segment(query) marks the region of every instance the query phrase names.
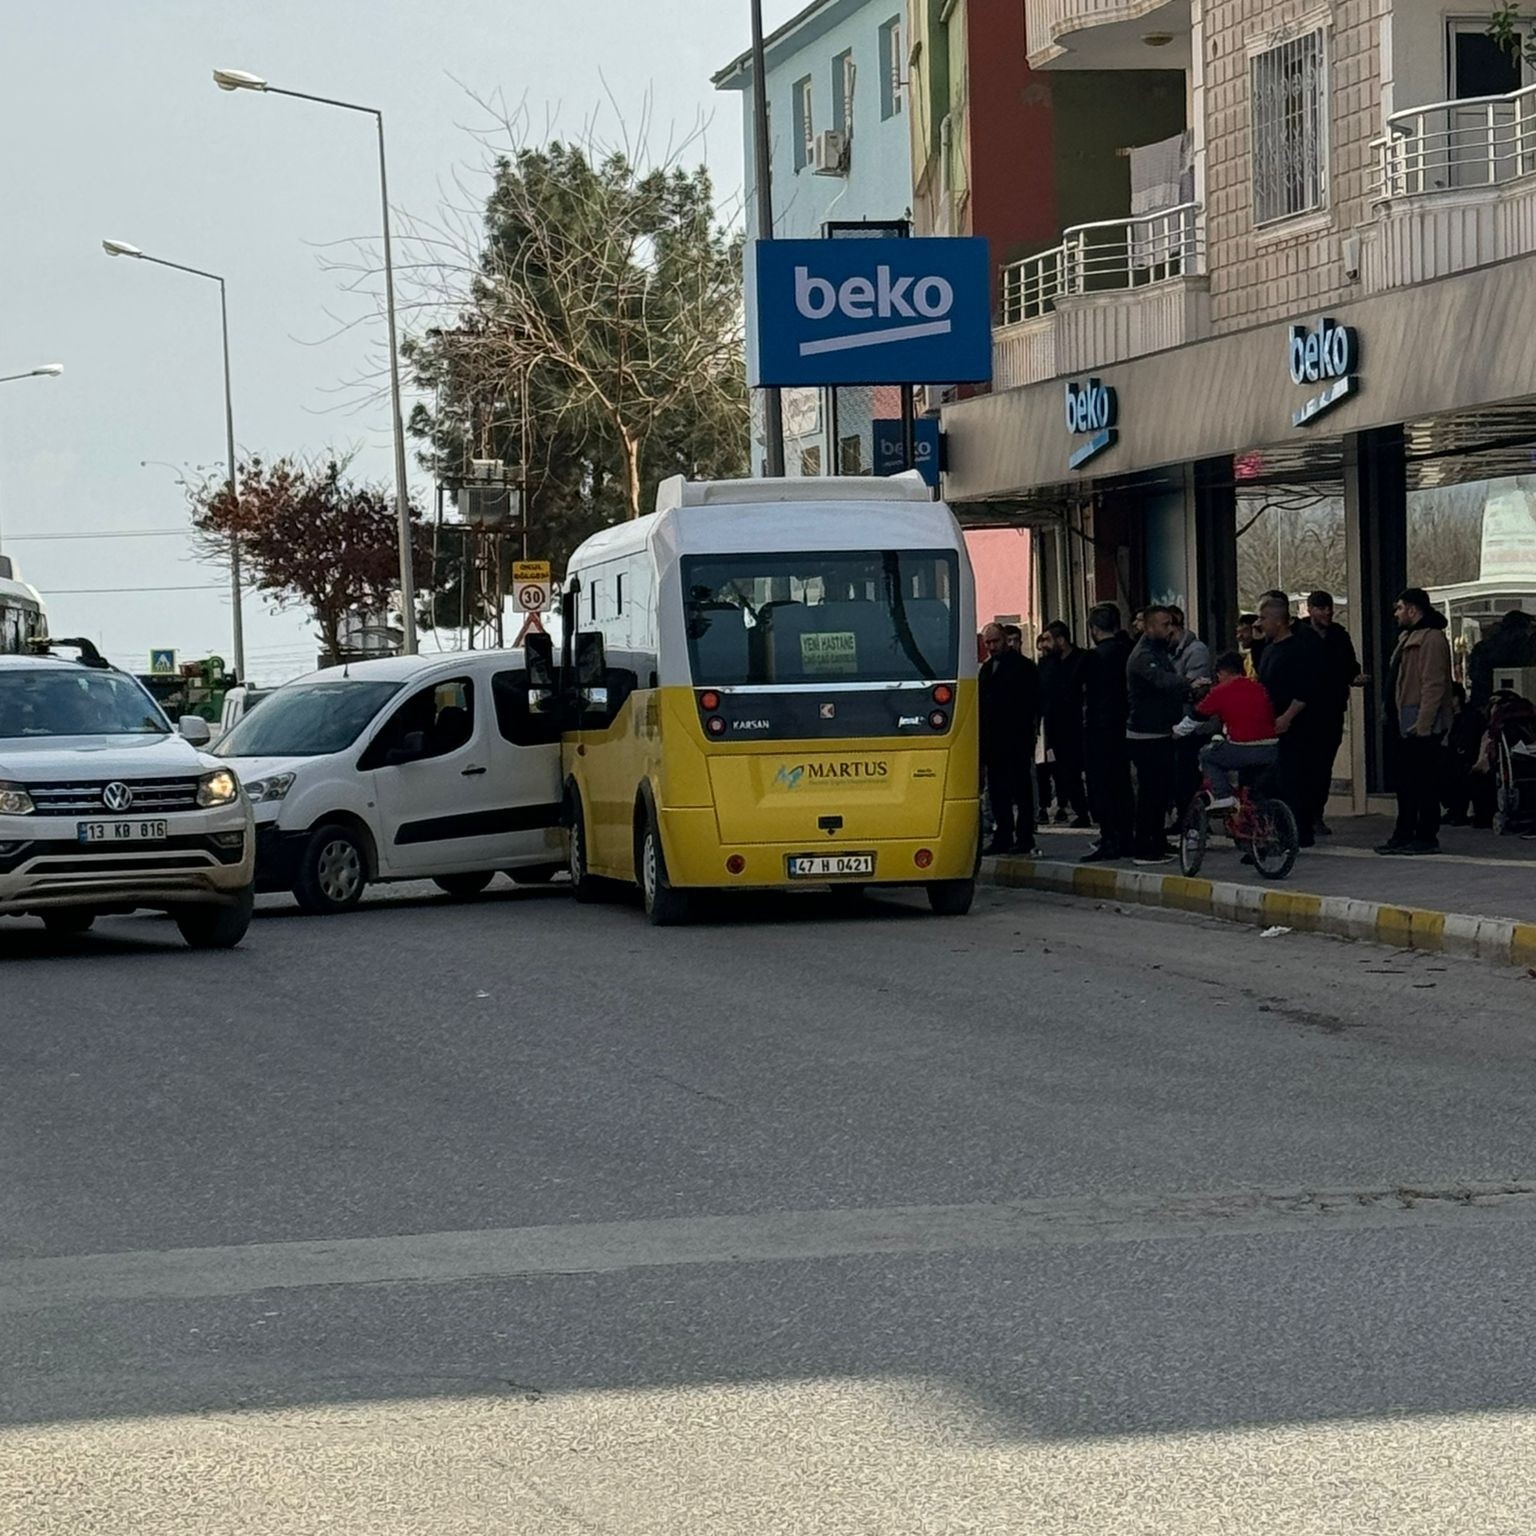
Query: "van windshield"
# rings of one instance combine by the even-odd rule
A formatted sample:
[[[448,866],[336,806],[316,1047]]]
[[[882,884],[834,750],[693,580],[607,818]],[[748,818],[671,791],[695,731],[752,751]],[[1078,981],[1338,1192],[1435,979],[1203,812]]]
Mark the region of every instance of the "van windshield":
[[[909,681],[956,677],[958,576],[954,551],[857,551],[687,557],[681,565],[692,678],[696,686],[780,685]]]
[[[400,681],[332,680],[292,683],[262,698],[260,708],[245,715],[218,745],[221,757],[321,756],[349,748],[382,707],[403,685]]]

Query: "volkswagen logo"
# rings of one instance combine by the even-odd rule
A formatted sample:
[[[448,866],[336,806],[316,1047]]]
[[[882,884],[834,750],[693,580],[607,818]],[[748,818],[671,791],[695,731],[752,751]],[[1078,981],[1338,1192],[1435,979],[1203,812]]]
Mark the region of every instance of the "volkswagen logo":
[[[106,785],[102,792],[102,800],[107,809],[116,812],[126,811],[132,805],[133,793],[129,786],[121,782],[113,782]]]

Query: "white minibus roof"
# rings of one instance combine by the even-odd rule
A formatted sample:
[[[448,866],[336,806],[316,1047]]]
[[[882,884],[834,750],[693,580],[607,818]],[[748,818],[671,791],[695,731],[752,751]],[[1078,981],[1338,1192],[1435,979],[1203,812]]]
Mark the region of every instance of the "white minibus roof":
[[[659,483],[655,510],[660,513],[683,507],[724,506],[828,502],[931,501],[933,495],[916,470],[888,477],[866,476],[749,478],[694,482],[677,475]]]

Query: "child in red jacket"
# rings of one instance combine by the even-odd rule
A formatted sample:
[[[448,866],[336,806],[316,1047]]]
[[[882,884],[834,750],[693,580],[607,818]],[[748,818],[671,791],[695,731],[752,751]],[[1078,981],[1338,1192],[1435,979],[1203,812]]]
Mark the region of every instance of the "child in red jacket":
[[[1211,742],[1200,750],[1200,762],[1211,784],[1210,810],[1225,810],[1236,804],[1231,774],[1237,770],[1273,765],[1277,757],[1278,741],[1274,710],[1267,690],[1255,679],[1247,676],[1242,656],[1232,651],[1218,658],[1215,668],[1217,682],[1193,706],[1200,717],[1220,724],[1226,739]],[[1175,734],[1190,734],[1198,728],[1193,720],[1182,722]]]

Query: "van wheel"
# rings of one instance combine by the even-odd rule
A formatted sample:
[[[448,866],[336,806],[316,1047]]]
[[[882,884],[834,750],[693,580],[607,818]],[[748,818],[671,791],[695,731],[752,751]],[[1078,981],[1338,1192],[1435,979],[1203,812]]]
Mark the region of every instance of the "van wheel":
[[[244,937],[252,919],[254,904],[254,891],[249,887],[241,892],[236,903],[229,905],[183,907],[172,914],[183,939],[192,949],[227,949],[238,945]]]
[[[62,937],[80,935],[89,931],[97,918],[94,911],[69,908],[47,910],[40,914],[47,930],[50,934]]]
[[[931,909],[937,916],[965,916],[973,904],[976,883],[974,879],[932,882],[926,888]]]
[[[689,894],[671,887],[667,874],[664,854],[653,810],[648,812],[642,833],[640,853],[640,879],[646,913],[652,924],[658,926],[673,926],[686,923],[690,914]]]
[[[307,912],[320,915],[338,913],[356,907],[367,884],[367,859],[361,840],[350,828],[338,823],[324,824],[312,833],[300,856],[292,891],[300,906]]]
[[[569,829],[568,867],[575,900],[582,904],[591,904],[601,900],[602,894],[598,880],[589,873],[587,865],[587,842],[584,815],[579,794],[573,794],[571,825]]]
[[[433,883],[447,895],[457,898],[472,898],[485,890],[494,878],[495,871],[479,871],[475,872],[434,877]]]

